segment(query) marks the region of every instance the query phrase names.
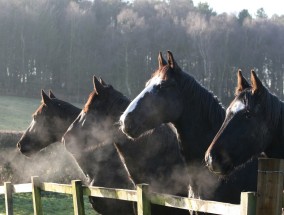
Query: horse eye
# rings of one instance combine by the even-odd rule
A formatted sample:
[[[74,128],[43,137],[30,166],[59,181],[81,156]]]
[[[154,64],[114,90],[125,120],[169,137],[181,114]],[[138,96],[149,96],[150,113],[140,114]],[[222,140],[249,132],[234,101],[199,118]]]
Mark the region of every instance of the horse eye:
[[[166,86],[166,82],[164,81],[163,81],[159,84],[159,88],[164,88]]]
[[[174,86],[174,82],[172,81],[162,81],[159,87],[162,88],[164,88]]]
[[[245,117],[248,119],[252,118],[251,117],[251,113],[248,111],[245,112]]]

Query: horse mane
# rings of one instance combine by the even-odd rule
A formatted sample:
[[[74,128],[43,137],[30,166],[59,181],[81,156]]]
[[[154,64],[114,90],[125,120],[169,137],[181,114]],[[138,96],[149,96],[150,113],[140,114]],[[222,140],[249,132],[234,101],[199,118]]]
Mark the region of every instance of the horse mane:
[[[263,89],[263,93],[259,96],[263,96],[263,98],[261,101],[261,102],[264,107],[265,114],[267,122],[271,123],[272,126],[276,128],[279,124],[280,120],[283,116],[284,104],[282,101],[281,102],[277,96],[271,93],[270,93],[268,89],[264,87]]]
[[[209,120],[209,122],[213,128],[217,126],[218,128],[215,129],[219,129],[225,117],[225,110],[223,106],[216,96],[210,91],[208,90],[200,84],[197,80],[187,73],[185,72],[180,72],[182,76],[181,91],[182,95],[186,95],[189,99],[187,98],[189,101],[192,97],[196,98],[200,98],[196,100],[200,102],[200,108],[196,110],[200,110],[200,115],[205,118]]]
[[[88,99],[83,109],[83,110],[85,113],[88,112],[89,109],[91,104],[92,104],[93,98],[94,100],[95,95],[97,95],[97,93],[94,89],[94,91],[92,91],[89,95]]]
[[[40,105],[36,111],[32,114],[32,116],[36,116],[37,114],[41,114],[42,112],[42,110],[45,105],[43,102],[43,100]]]

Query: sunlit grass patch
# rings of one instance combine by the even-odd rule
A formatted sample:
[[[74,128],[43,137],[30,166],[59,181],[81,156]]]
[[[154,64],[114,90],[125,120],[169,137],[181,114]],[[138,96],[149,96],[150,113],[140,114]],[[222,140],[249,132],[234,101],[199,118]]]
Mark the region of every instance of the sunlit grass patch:
[[[43,213],[46,215],[69,215],[74,214],[73,209],[73,203],[72,196],[70,195],[60,194],[56,193],[44,192],[42,193],[42,197]],[[24,193],[20,194],[13,194],[13,204],[14,214],[19,215],[33,215],[32,194],[30,193]],[[84,196],[84,200],[85,212],[86,215],[97,215],[93,209],[92,208],[90,204],[87,196]],[[0,215],[5,214],[5,202],[4,195],[0,195]]]

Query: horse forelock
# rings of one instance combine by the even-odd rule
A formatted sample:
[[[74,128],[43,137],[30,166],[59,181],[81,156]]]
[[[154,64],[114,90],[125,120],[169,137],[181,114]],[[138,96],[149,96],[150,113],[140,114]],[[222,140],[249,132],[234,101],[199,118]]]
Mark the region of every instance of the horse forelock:
[[[152,74],[150,80],[145,84],[147,85],[151,79],[155,77],[159,77],[160,79],[165,80],[168,78],[168,72],[170,68],[169,65],[167,65],[163,66],[164,67],[158,69]]]

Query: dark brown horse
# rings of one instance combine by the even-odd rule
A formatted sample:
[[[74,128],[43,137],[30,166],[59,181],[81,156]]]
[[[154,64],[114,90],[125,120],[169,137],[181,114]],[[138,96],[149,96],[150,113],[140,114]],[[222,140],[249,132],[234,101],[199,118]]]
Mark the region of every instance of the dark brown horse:
[[[256,191],[257,161],[247,164],[245,168],[240,169],[228,177],[221,179],[207,169],[204,164],[204,155],[210,143],[221,126],[225,116],[225,111],[215,96],[201,85],[191,76],[179,67],[173,57],[172,53],[168,50],[168,61],[166,62],[160,53],[158,57],[159,67],[153,74],[151,79],[147,83],[145,88],[130,104],[126,109],[120,118],[121,129],[129,136],[133,138],[137,137],[144,132],[161,124],[171,122],[177,131],[190,174],[190,185],[193,191],[193,196],[199,196],[203,199],[207,199],[225,202],[236,203],[240,203],[240,193],[243,191]]]
[[[29,126],[26,130],[17,144],[18,149],[24,154],[28,156],[33,154],[51,144],[61,140],[62,136],[65,132],[69,126],[79,114],[81,110],[67,102],[57,99],[51,91],[50,92],[49,98],[42,89],[41,93],[42,101],[40,105],[33,115],[33,119]]]
[[[94,76],[94,90],[90,95],[84,109],[67,131],[63,138],[66,147],[74,156],[81,166],[85,163],[90,163],[91,156],[88,152],[88,149],[105,147],[109,146],[109,150],[117,151],[122,158],[129,174],[135,184],[142,183],[150,183],[152,191],[187,196],[187,172],[183,158],[180,153],[180,150],[175,133],[168,125],[163,125],[149,132],[134,140],[128,139],[121,131],[117,123],[119,119],[120,115],[130,102],[130,100],[116,90],[110,85],[105,84],[102,80],[98,81]],[[152,205],[152,214],[188,214],[188,212],[182,210],[156,206]],[[97,173],[93,180],[95,184],[103,182]],[[108,171],[105,167],[102,171]],[[98,156],[98,160],[102,156]],[[109,184],[106,186],[114,186]],[[115,186],[119,187],[119,183]]]
[[[283,122],[284,104],[276,96],[271,94],[263,85],[256,75],[254,71],[251,71],[251,87],[247,88],[245,84],[239,79],[235,98],[227,109],[225,121],[209,147],[206,154],[205,159],[210,170],[218,174],[228,174],[237,167],[256,156],[261,152],[265,152],[268,157],[284,159],[284,120]]]
[[[55,142],[60,141],[63,135],[72,122],[73,122],[82,110],[64,101],[58,99],[50,92],[49,98],[43,91],[41,92],[42,98],[42,103],[33,115],[33,120],[17,144],[20,151],[27,156],[31,156],[40,150]],[[108,147],[101,147],[100,150],[84,150],[90,154],[85,153],[84,155],[89,158],[86,165],[79,163],[80,168],[83,170],[89,180],[85,181],[86,185],[94,185],[94,175],[98,174],[100,178],[104,183],[99,185],[109,184],[123,188],[135,188],[127,173],[121,160],[116,151],[112,147],[106,146]],[[134,210],[132,204],[124,201],[117,201],[109,199],[105,199],[90,197],[90,201],[92,204],[93,208],[102,214],[113,214],[130,215],[134,214]],[[100,155],[105,154],[105,157]]]

